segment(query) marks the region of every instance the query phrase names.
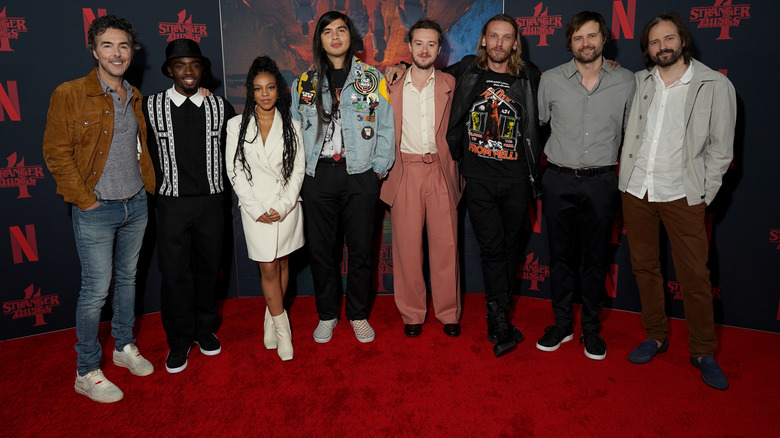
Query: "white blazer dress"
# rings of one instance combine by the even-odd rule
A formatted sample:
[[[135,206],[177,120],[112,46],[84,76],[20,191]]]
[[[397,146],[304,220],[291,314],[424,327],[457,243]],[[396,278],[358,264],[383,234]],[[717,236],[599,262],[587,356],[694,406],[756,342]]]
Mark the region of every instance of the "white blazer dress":
[[[302,209],[299,195],[304,177],[305,163],[300,124],[297,120],[292,120],[298,146],[294,162],[294,168],[287,186],[283,186],[282,167],[283,153],[284,149],[282,119],[277,109],[273,123],[264,145],[254,120],[248,124],[244,143],[245,157],[252,174],[252,181],[248,181],[243,165],[239,162],[234,162],[242,116],[238,115],[230,119],[227,126],[226,163],[227,175],[237,196],[249,258],[255,261],[268,262],[289,254],[303,246],[304,242]],[[281,220],[270,224],[258,222],[258,218],[272,209],[280,214]],[[248,142],[255,137],[254,142]]]

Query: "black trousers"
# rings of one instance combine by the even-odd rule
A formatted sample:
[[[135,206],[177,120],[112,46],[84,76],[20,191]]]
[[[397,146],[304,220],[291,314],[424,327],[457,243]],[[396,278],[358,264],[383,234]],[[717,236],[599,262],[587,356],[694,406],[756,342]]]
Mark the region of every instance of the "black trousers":
[[[370,311],[372,275],[371,270],[371,259],[372,237],[378,192],[380,182],[375,172],[370,170],[360,174],[348,175],[345,166],[321,163],[316,168],[315,177],[306,176],[303,184],[302,195],[310,255],[310,263],[314,286],[317,311],[321,320],[330,320],[338,317],[340,312],[341,284],[340,266],[343,254],[343,241],[339,238],[339,225],[342,224],[347,248],[347,278],[345,316],[350,320],[368,319]]]
[[[508,304],[514,283],[517,262],[521,251],[520,244],[523,222],[526,216],[530,194],[530,187],[527,181],[516,183],[500,183],[468,178],[464,193],[471,223],[479,246],[487,301],[497,301],[502,304]]]
[[[161,308],[161,317],[170,347],[193,342],[198,336],[215,332],[218,323],[217,285],[223,241],[225,205],[223,194],[194,197],[179,197],[157,196],[157,233],[158,265],[162,275]]]
[[[605,282],[609,264],[608,246],[618,202],[617,175],[613,172],[595,176],[581,177],[548,168],[542,179],[543,197],[543,210],[547,227],[550,255],[551,295],[556,325],[572,327],[572,298],[577,286],[578,276],[583,304],[581,312],[583,332],[598,332],[599,324],[598,316],[605,296]]]

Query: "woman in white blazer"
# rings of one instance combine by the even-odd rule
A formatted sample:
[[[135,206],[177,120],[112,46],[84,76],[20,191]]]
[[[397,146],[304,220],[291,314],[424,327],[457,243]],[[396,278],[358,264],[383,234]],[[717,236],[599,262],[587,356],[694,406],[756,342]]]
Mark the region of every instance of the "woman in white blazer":
[[[271,58],[264,56],[254,59],[246,80],[247,96],[243,114],[230,119],[227,126],[226,163],[227,173],[238,199],[249,258],[258,262],[261,273],[261,285],[266,304],[264,328],[264,343],[267,349],[276,349],[281,360],[293,359],[290,324],[282,303],[288,284],[288,255],[304,245],[303,220],[299,194],[302,184],[305,166],[299,122],[292,119],[290,113],[290,95],[287,91],[287,85],[276,64]]]

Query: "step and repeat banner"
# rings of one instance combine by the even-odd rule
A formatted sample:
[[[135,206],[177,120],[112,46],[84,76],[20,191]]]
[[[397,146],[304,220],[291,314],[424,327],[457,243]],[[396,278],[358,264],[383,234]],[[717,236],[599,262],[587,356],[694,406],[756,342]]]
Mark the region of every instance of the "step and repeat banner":
[[[168,40],[185,37],[196,40],[213,65],[204,83],[216,93],[226,96],[240,113],[244,102],[246,72],[254,57],[267,54],[277,60],[288,82],[311,66],[311,38],[318,16],[334,8],[351,16],[361,36],[360,58],[381,68],[411,58],[404,38],[409,27],[421,16],[438,20],[446,34],[438,64],[444,67],[475,51],[483,22],[502,10],[515,17],[522,31],[523,56],[545,70],[569,61],[572,55],[565,48],[566,20],[584,7],[581,1],[414,0],[286,0],[203,0],[143,2],[97,1],[31,2],[0,0],[0,307],[0,341],[72,327],[80,282],[80,266],[75,247],[69,206],[64,203],[43,160],[41,145],[50,95],[58,84],[87,75],[94,65],[86,46],[86,31],[93,18],[111,13],[129,19],[136,27],[142,49],[136,53],[126,78],[146,95],[171,87],[171,81],[159,72]],[[657,13],[673,9],[684,19],[694,38],[694,58],[727,75],[737,90],[738,116],[734,159],[717,198],[708,209],[707,225],[710,241],[710,266],[717,323],[780,332],[780,188],[774,167],[780,157],[774,133],[778,111],[773,105],[780,93],[768,82],[770,70],[777,65],[769,41],[780,6],[773,2],[718,0],[593,0],[586,7],[604,14],[612,33],[603,53],[634,72],[642,68],[638,38],[645,23]],[[541,201],[535,202],[523,219],[528,236],[517,272],[517,294],[549,299],[549,258]],[[223,257],[222,297],[261,296],[258,265],[248,259],[240,218],[234,205]],[[609,307],[634,311],[640,310],[636,284],[632,275],[621,215],[616,216],[611,241],[614,259],[606,284]],[[160,281],[155,248],[156,226],[151,214],[139,265],[137,313],[159,311]],[[393,270],[389,215],[378,205],[375,238],[376,292],[393,293]],[[483,293],[479,253],[468,216],[464,213],[461,247],[465,292]],[[292,256],[290,295],[312,295],[313,289],[305,248]],[[669,315],[683,317],[681,293],[668,250],[663,262]],[[345,261],[341,272],[349,271]]]

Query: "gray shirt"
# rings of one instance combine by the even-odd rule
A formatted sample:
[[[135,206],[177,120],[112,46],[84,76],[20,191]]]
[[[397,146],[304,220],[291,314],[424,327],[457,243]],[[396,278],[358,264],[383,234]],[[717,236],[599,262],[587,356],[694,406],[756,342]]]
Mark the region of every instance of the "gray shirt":
[[[549,70],[543,74],[540,82],[538,98],[540,123],[550,123],[551,133],[544,150],[550,162],[560,166],[572,168],[581,168],[617,165],[618,153],[635,89],[635,81],[632,73],[622,68],[613,69],[605,61],[598,73],[599,80],[590,92],[581,84],[582,78],[573,59],[571,61]]]
[[[126,91],[126,100],[123,102],[116,90],[106,85],[98,75],[102,89],[111,96],[114,106],[113,133],[106,163],[94,190],[97,197],[104,200],[112,200],[125,199],[131,197],[140,191],[144,186],[138,162],[138,121],[133,110],[131,99],[133,95],[132,86],[125,80],[122,85]]]

